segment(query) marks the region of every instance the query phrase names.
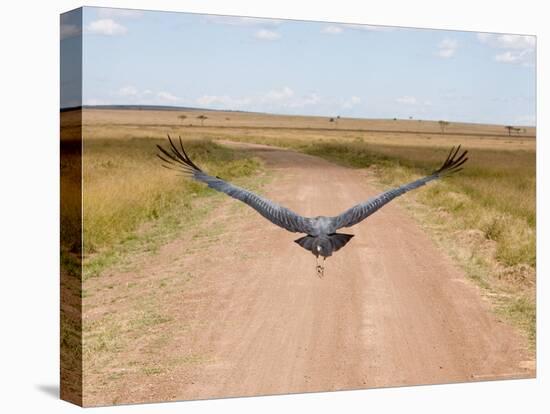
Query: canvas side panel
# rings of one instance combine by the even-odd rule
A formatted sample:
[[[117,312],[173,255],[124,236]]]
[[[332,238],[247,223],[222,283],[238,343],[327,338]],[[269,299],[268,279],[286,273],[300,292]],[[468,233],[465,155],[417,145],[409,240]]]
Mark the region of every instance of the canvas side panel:
[[[60,398],[82,406],[83,389],[82,360],[82,217],[82,38],[82,9],[77,9],[61,15],[60,22],[60,184],[60,271]]]

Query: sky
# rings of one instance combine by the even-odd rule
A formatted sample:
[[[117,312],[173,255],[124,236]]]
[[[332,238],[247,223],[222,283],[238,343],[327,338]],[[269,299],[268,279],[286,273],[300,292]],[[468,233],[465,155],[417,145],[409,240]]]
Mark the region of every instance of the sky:
[[[484,33],[238,17],[86,7],[83,11],[81,28],[69,19],[61,20],[62,48],[81,33],[83,62],[82,99],[84,105],[138,104],[145,105],[166,105],[288,114],[374,118],[405,118],[519,125],[535,125],[536,70],[535,65],[536,40],[534,36]],[[62,93],[62,107],[71,105]]]

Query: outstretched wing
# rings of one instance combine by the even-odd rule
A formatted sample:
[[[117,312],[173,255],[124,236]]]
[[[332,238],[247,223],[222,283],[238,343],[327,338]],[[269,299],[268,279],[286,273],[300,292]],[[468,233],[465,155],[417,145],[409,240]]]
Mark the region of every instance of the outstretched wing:
[[[159,145],[156,145],[162,154],[156,155],[167,164],[163,167],[175,169],[189,175],[194,179],[207,184],[210,188],[224,193],[247,204],[271,222],[291,232],[308,233],[312,232],[311,220],[295,213],[290,210],[247,190],[234,185],[218,177],[211,176],[202,171],[188,156],[184,150],[181,138],[179,140],[180,148],[177,148],[169,135],[168,138],[170,145],[168,149],[165,149]]]
[[[407,192],[422,186],[429,182],[443,177],[461,170],[461,166],[469,159],[466,157],[467,151],[465,151],[457,157],[460,148],[460,144],[456,149],[453,147],[444,163],[440,168],[429,175],[412,182],[385,192],[376,197],[372,198],[349,209],[338,216],[332,218],[335,229],[352,226],[362,221],[395,198]]]

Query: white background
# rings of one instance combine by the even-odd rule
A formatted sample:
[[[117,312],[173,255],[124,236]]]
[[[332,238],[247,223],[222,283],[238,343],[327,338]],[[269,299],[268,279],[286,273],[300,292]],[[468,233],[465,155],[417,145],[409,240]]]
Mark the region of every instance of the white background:
[[[0,341],[1,375],[0,404],[2,412],[72,412],[80,409],[57,399],[58,375],[58,313],[59,143],[58,123],[59,117],[59,13],[82,5],[79,1],[59,0],[55,2],[16,1],[3,3],[0,15],[0,83],[0,117],[2,124],[0,131],[0,234],[1,320]],[[172,1],[133,0],[129,1],[87,1],[86,5],[137,8],[359,23],[533,34],[538,35],[538,131],[538,299],[538,378],[534,380],[508,381],[310,394],[141,405],[93,409],[98,412],[134,413],[195,412],[272,412],[304,410],[322,412],[384,411],[440,413],[489,412],[511,413],[526,412],[543,412],[543,406],[549,406],[550,382],[548,378],[548,328],[547,284],[548,259],[541,253],[549,245],[543,231],[549,228],[542,212],[548,211],[548,199],[542,182],[548,178],[548,169],[540,160],[549,155],[546,141],[548,105],[548,79],[550,72],[548,61],[548,13],[544,8],[545,2],[525,0],[518,2],[468,0],[360,1],[340,0],[331,2],[287,0],[249,1],[244,0]]]

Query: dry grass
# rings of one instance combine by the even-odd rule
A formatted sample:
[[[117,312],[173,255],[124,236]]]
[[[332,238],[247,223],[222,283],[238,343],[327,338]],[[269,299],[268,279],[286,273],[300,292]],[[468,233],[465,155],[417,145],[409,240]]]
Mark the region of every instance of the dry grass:
[[[209,359],[207,351],[201,355],[183,353],[179,360],[165,360],[158,352],[170,339],[188,336],[189,323],[202,323],[191,316],[159,312],[169,300],[199,280],[191,274],[172,276],[167,268],[165,278],[157,281],[130,268],[150,259],[149,253],[186,231],[188,238],[199,237],[205,242],[218,237],[219,223],[210,224],[203,222],[212,204],[209,197],[224,197],[160,167],[154,144],[164,143],[166,134],[181,135],[194,159],[210,172],[254,189],[261,166],[256,159],[216,144],[215,139],[255,142],[292,148],[355,168],[368,168],[379,180],[381,189],[408,181],[428,172],[439,163],[452,145],[461,143],[471,151],[469,165],[460,175],[408,195],[397,202],[409,210],[443,248],[487,294],[499,314],[516,324],[535,342],[535,140],[526,136],[515,138],[481,135],[501,133],[503,126],[453,125],[447,130],[467,135],[437,134],[437,123],[413,121],[339,120],[337,125],[329,124],[326,118],[282,117],[254,114],[209,112],[202,128],[197,113],[187,113],[183,123],[178,112],[84,110],[84,127],[84,282],[71,277],[64,291],[71,293],[75,306],[82,303],[83,313],[70,306],[64,316],[76,315],[75,320],[84,315],[83,327],[64,322],[63,339],[67,348],[83,349],[81,354],[64,353],[84,365],[85,376],[71,381],[84,381],[87,393],[119,394],[130,376],[142,384],[148,383],[152,377],[168,373],[183,364],[199,364]],[[64,209],[75,214],[64,214],[64,240],[79,232],[79,198],[70,196],[79,185],[76,175],[66,174],[63,184],[69,197],[64,200]],[[114,268],[128,270],[128,283],[114,285],[108,274]],[[66,270],[76,266],[66,254],[63,258]],[[69,172],[75,165],[69,162],[61,168]],[[129,362],[118,362],[122,354]],[[68,252],[80,247],[68,245]]]
[[[535,202],[535,153],[531,151],[505,151],[482,149],[471,149],[468,165],[460,174],[435,186],[428,186],[426,190],[419,193],[418,199],[425,204],[452,215],[452,229],[468,228],[481,230],[486,238],[496,242],[496,257],[502,264],[510,266],[524,264],[535,267],[535,225],[536,221]],[[376,166],[376,170],[383,182],[389,185],[397,185],[428,173],[437,167],[446,156],[445,149],[399,145],[393,146],[357,143],[344,145],[336,144],[313,144],[300,148],[305,152],[327,158],[360,168]]]
[[[478,285],[483,288],[494,304],[497,311],[515,323],[528,335],[531,345],[535,346],[536,326],[535,286],[536,250],[536,190],[535,151],[477,148],[474,141],[472,148],[465,142],[470,151],[470,159],[467,166],[460,174],[407,196],[406,201],[398,201],[412,210],[413,214]],[[285,143],[290,147],[355,168],[369,168],[378,176],[382,189],[411,181],[434,170],[446,156],[448,148],[409,145],[402,141],[395,145],[368,144],[360,141],[350,142],[318,142],[309,143]]]
[[[160,169],[154,155],[154,143],[161,142],[166,133],[183,136],[196,159],[212,172],[228,178],[255,174],[257,162],[242,158],[210,142],[215,139],[253,142],[288,147],[357,168],[368,168],[381,180],[381,188],[403,183],[428,172],[441,162],[451,146],[461,143],[470,150],[470,160],[466,169],[459,175],[410,195],[400,201],[428,230],[440,244],[488,294],[497,310],[526,331],[534,344],[535,328],[535,230],[536,222],[535,199],[535,129],[530,127],[521,136],[509,137],[503,126],[452,123],[442,135],[437,122],[341,119],[335,124],[322,117],[295,117],[225,112],[208,112],[202,128],[198,117],[202,112],[86,110],[83,118],[86,139],[84,172],[86,191],[84,203],[85,247],[88,253],[100,251],[133,238],[144,238],[138,231],[153,223],[174,221],[173,211],[182,209],[207,194],[202,186],[182,181],[169,172]],[[110,266],[110,255],[102,255],[105,261],[98,268]]]
[[[81,172],[80,131],[80,112],[76,111],[62,118],[61,129],[61,143],[60,188],[61,204],[60,265],[61,269],[60,282],[61,307],[60,312],[60,364],[61,398],[81,405],[82,399],[82,340],[81,257]]]
[[[167,278],[152,289],[132,271],[144,260],[172,239],[184,233],[192,237],[197,233],[196,229],[216,203],[208,202],[210,198],[223,197],[217,193],[161,167],[155,144],[166,144],[166,130],[158,131],[136,139],[126,134],[126,129],[110,125],[84,128],[83,185],[83,211],[84,255],[81,290],[81,296],[83,325],[78,339],[81,345],[81,380],[84,384],[86,398],[102,392],[116,394],[127,376],[138,376],[145,385],[148,377],[167,372],[182,364],[196,364],[206,360],[206,355],[183,355],[179,361],[165,360],[157,352],[174,335],[182,335],[189,328],[160,311],[164,296],[175,288],[178,292],[193,278],[189,275]],[[262,164],[248,154],[223,147],[210,140],[186,139],[186,147],[192,152],[194,159],[210,172],[246,185],[253,175],[255,181]],[[108,273],[114,268],[123,271],[131,271],[134,277],[123,285],[113,285]],[[135,356],[135,360],[128,365],[117,361],[121,353]],[[147,295],[141,294],[143,289],[147,289]]]
[[[155,144],[165,144],[165,139],[158,138],[124,139],[97,138],[84,141],[83,182],[85,190],[83,197],[84,246],[85,256],[111,250],[113,246],[137,238],[139,231],[148,232],[142,226],[146,223],[164,222],[165,226],[174,227],[179,225],[185,216],[183,212],[188,211],[190,205],[198,196],[212,194],[210,190],[199,184],[183,179],[172,171],[161,168],[160,160],[154,156],[157,152]],[[251,175],[260,167],[258,161],[243,156],[209,141],[190,141],[185,144],[193,154],[195,158],[213,173],[233,178]]]
[[[86,109],[84,121],[86,125],[98,127],[103,126],[132,129],[135,136],[144,132],[160,128],[169,129],[186,129],[193,128],[219,132],[226,129],[261,130],[263,134],[273,127],[279,136],[284,129],[320,130],[324,133],[334,133],[340,135],[362,130],[369,131],[380,131],[385,133],[403,131],[408,133],[415,132],[439,136],[451,135],[455,133],[477,135],[481,134],[498,135],[505,139],[509,139],[507,130],[501,125],[468,124],[464,123],[450,123],[442,135],[438,121],[341,118],[335,122],[331,122],[329,117],[275,115],[259,113],[212,111],[176,111],[102,110]],[[526,127],[524,132],[514,135],[512,139],[534,137],[535,129],[531,127]],[[202,115],[208,116],[202,125],[198,117]],[[181,115],[187,117],[182,120]]]

